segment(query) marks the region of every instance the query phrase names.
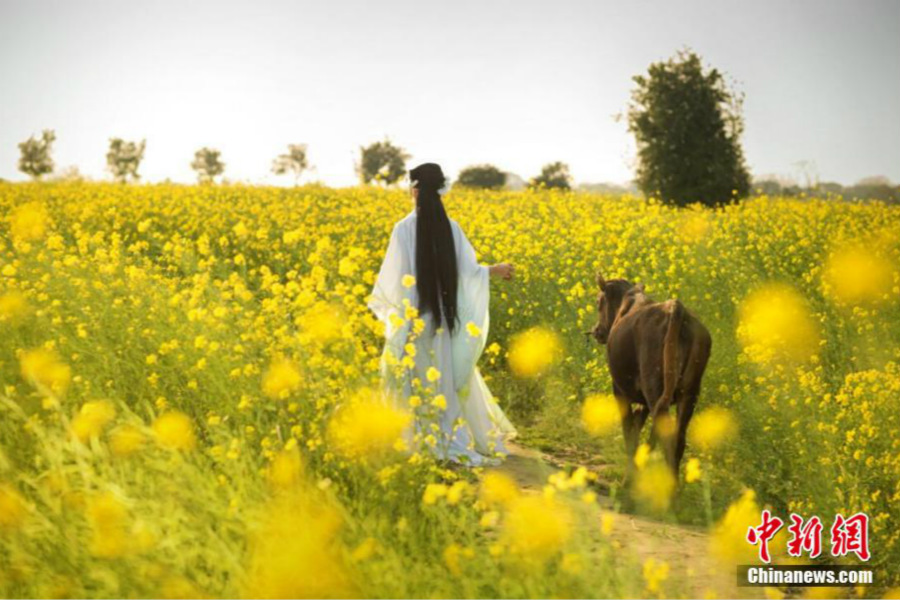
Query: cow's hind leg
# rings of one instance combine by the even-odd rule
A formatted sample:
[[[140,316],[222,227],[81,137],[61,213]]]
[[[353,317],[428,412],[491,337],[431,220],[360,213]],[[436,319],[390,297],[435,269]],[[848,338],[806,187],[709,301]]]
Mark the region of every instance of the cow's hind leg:
[[[700,392],[702,378],[709,359],[711,347],[711,339],[707,336],[701,336],[692,347],[687,360],[682,377],[682,385],[678,392],[678,418],[677,445],[675,451],[675,467],[676,475],[685,451],[687,430],[695,408]]]
[[[642,390],[648,401],[648,408],[645,420],[648,416],[652,418],[650,438],[650,448],[655,449],[658,442],[662,444],[664,455],[668,464],[673,464],[675,451],[675,423],[671,417],[668,403],[664,397],[664,382],[658,369],[653,369],[654,360],[652,354],[647,354],[642,369],[641,384]]]
[[[686,446],[686,436],[689,423],[692,417],[699,393],[689,393],[683,395],[678,405],[677,426],[677,443],[675,451],[675,459],[674,466],[676,477],[678,473],[678,469],[683,457]]]
[[[622,420],[623,435],[625,443],[626,456],[630,467],[633,463],[633,459],[639,442],[641,432],[648,416],[648,412],[643,405],[639,405],[635,406],[632,402],[622,391],[618,386],[614,384],[614,393]]]

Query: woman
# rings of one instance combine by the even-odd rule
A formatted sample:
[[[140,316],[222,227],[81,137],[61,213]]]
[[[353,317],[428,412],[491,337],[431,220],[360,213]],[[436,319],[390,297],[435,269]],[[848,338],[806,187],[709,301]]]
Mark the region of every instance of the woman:
[[[489,276],[511,279],[514,267],[507,263],[486,266],[478,264],[474,249],[456,222],[448,218],[441,199],[446,180],[439,165],[425,162],[410,171],[411,192],[416,208],[394,226],[388,248],[368,305],[385,325],[386,342],[382,360],[383,373],[390,388],[413,404],[417,404],[417,430],[440,458],[472,465],[484,464],[508,453],[503,442],[516,434],[515,430],[491,395],[476,366],[484,347],[488,329]]]

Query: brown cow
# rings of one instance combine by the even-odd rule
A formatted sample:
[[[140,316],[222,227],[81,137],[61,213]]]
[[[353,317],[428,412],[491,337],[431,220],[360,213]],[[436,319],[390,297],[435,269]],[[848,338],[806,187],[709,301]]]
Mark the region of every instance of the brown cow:
[[[607,347],[607,357],[615,395],[621,412],[626,449],[630,465],[637,447],[641,431],[648,417],[652,415],[651,445],[658,439],[663,443],[667,461],[677,477],[679,465],[685,450],[685,436],[700,390],[701,380],[710,355],[712,340],[706,327],[676,299],[657,303],[645,294],[643,284],[635,285],[623,279],[605,281],[599,273],[596,280],[600,288],[597,304],[599,321],[588,334]],[[673,423],[668,410],[673,404],[677,409],[677,422]]]

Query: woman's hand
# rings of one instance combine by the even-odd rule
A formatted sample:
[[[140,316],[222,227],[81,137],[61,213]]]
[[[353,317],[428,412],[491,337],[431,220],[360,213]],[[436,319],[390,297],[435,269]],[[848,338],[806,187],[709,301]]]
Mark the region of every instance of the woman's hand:
[[[514,266],[509,263],[499,263],[489,267],[490,275],[500,277],[506,280],[510,280],[514,274]]]

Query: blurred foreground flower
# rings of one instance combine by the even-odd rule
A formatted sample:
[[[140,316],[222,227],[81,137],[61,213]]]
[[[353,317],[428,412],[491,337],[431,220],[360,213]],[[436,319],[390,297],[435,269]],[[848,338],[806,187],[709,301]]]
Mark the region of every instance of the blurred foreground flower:
[[[347,317],[340,306],[323,302],[319,302],[312,306],[301,318],[301,325],[306,338],[319,343],[325,344],[341,337],[343,327]],[[299,373],[296,379],[296,385],[299,385]]]
[[[99,436],[107,425],[115,418],[116,412],[115,408],[112,403],[106,400],[99,400],[86,402],[72,421],[71,426],[73,434],[80,442],[87,443],[91,438]]]
[[[140,429],[133,425],[126,424],[116,428],[110,432],[109,438],[110,448],[113,454],[120,457],[129,456],[137,452],[142,448],[146,438],[144,434]]]
[[[834,251],[828,258],[823,273],[822,280],[825,293],[839,304],[850,305],[879,302],[888,297],[894,286],[895,269],[890,262],[869,249],[858,247],[852,247]]]
[[[710,231],[711,225],[711,219],[706,212],[701,209],[697,209],[688,214],[681,223],[678,232],[681,241],[687,244],[694,244],[703,240]]]
[[[26,299],[24,295],[17,291],[13,290],[0,295],[0,323],[5,322],[10,322],[14,323],[20,320],[29,313],[29,307]]]
[[[196,439],[193,424],[188,416],[181,412],[173,411],[159,416],[154,422],[152,427],[158,441],[163,447],[175,450],[193,450],[196,445]]]
[[[748,358],[757,363],[766,364],[784,360],[793,361],[804,361],[810,359],[817,350],[819,343],[819,331],[803,297],[791,287],[780,284],[771,284],[758,289],[747,297],[741,304],[739,311],[739,321],[737,335]]]
[[[303,472],[303,466],[299,449],[295,443],[291,447],[284,450],[275,455],[270,464],[267,472],[268,480],[273,487],[281,489],[288,489],[300,483]]]
[[[586,398],[582,408],[582,424],[589,433],[596,436],[609,434],[617,431],[621,425],[622,415],[615,397],[608,394],[594,394]]]
[[[653,594],[662,594],[661,584],[668,578],[669,572],[669,565],[664,561],[657,561],[653,558],[649,558],[644,562],[642,571],[646,584],[647,591]]]
[[[692,483],[702,478],[702,471],[699,459],[695,458],[690,458],[685,465],[685,481],[688,483]]]
[[[243,596],[253,598],[331,598],[352,597],[354,593],[346,568],[338,535],[342,524],[338,509],[331,501],[307,490],[280,497],[267,507],[250,540],[249,562]]]
[[[710,540],[710,554],[725,565],[746,564],[753,564],[758,562],[758,552],[756,547],[747,542],[746,536],[749,528],[755,527],[760,523],[761,509],[757,503],[755,493],[751,490],[745,490],[739,499],[733,502],[728,508],[724,516],[714,527]]]
[[[355,393],[345,405],[339,407],[329,422],[328,429],[329,438],[336,452],[350,458],[366,461],[379,458],[392,451],[404,449],[405,445],[403,437],[412,421],[411,414],[396,407],[380,392],[367,388],[363,388]]]
[[[278,359],[273,362],[265,373],[263,377],[262,385],[263,393],[273,399],[282,400],[287,398],[290,394],[298,389],[302,382],[301,375],[296,365],[291,361],[284,359]]]
[[[519,497],[519,490],[517,484],[507,475],[496,471],[492,471],[485,474],[482,479],[479,494],[481,500],[487,507],[506,506]]]
[[[64,396],[71,381],[71,368],[61,361],[55,352],[43,348],[23,352],[20,360],[22,376],[40,391],[47,392],[57,396]]]
[[[559,360],[562,349],[557,335],[552,331],[543,327],[535,327],[516,335],[512,338],[508,357],[510,368],[518,377],[531,378],[539,376],[545,373]]]
[[[0,483],[0,534],[6,530],[11,530],[19,526],[24,519],[27,513],[27,506],[21,494],[14,488],[7,484]]]
[[[92,528],[92,539],[90,548],[93,555],[103,558],[113,558],[123,555],[129,550],[130,540],[126,530],[126,522],[128,518],[128,512],[123,502],[113,492],[104,492],[90,499],[86,508],[86,516]]]
[[[688,435],[690,443],[699,447],[704,450],[709,451],[733,440],[738,430],[737,422],[729,410],[719,407],[712,407],[697,414],[694,418],[688,431]]]
[[[510,502],[504,522],[503,536],[513,555],[522,558],[544,561],[561,552],[572,535],[572,517],[568,509],[552,497],[544,495],[520,497]]]
[[[632,493],[639,505],[653,513],[663,513],[669,509],[676,486],[676,480],[669,466],[661,459],[650,460],[646,466],[638,470],[633,486]]]
[[[16,241],[29,242],[36,241],[44,237],[49,226],[49,216],[45,207],[40,202],[30,202],[17,207],[13,210],[10,216],[10,223],[9,227],[10,233]]]

